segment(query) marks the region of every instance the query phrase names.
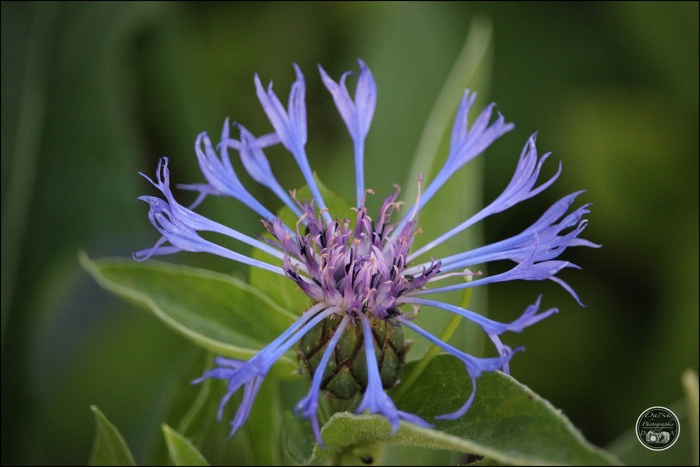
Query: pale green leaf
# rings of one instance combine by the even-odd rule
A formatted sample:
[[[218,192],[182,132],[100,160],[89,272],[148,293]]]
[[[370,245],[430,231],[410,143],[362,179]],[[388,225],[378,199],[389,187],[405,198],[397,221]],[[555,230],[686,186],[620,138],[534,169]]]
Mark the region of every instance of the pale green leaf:
[[[166,424],[163,424],[162,427],[168,450],[171,459],[174,465],[179,466],[185,466],[189,465],[198,466],[205,466],[210,465],[195,446],[185,437]]]
[[[126,443],[116,427],[114,426],[96,406],[90,406],[95,416],[97,424],[97,429],[89,461],[89,465],[100,466],[106,466],[110,465],[119,466],[132,466],[136,464],[130,451]]]
[[[422,133],[407,182],[406,200],[410,201],[414,200],[417,194],[417,185],[418,175],[423,174],[429,178],[437,173],[443,164],[446,157],[445,145],[449,138],[455,113],[465,89],[471,88],[483,91],[489,85],[493,60],[492,39],[492,27],[490,21],[483,17],[476,16],[471,22],[468,35],[464,45],[439,95],[434,104]]]
[[[688,417],[690,420],[690,425],[691,435],[693,439],[697,440],[700,435],[700,402],[698,378],[697,372],[687,368],[683,373],[681,379],[685,394],[687,407]],[[693,463],[697,465],[700,461],[700,445],[694,442],[693,449]]]
[[[493,57],[492,26],[487,18],[476,16],[471,21],[467,38],[431,110],[422,132],[405,186],[405,209],[410,209],[418,195],[418,175],[424,175],[422,187],[424,191],[443,166],[447,158],[454,117],[466,89],[479,92],[479,100],[472,110],[470,121],[475,119],[490,85]],[[469,162],[465,167],[460,168],[419,213],[419,224],[422,234],[417,237],[413,247],[414,251],[427,242],[433,240],[466,220],[483,206],[483,180],[484,154]],[[483,244],[482,225],[476,225],[450,239],[417,259],[417,263],[469,250]],[[484,337],[481,329],[463,321],[450,343],[461,349],[474,353],[482,352]],[[452,318],[447,314],[418,315],[416,322],[430,332],[439,335]],[[476,290],[470,301],[470,306],[483,312],[487,307],[486,292],[484,288]],[[409,359],[418,358],[430,348],[429,341],[417,340]],[[461,299],[460,294],[454,292],[435,295],[436,299],[457,305]]]
[[[128,259],[108,259],[92,260],[82,253],[80,259],[82,265],[104,288],[128,300],[147,307],[160,320],[196,344],[218,355],[238,359],[247,360],[277,337],[292,324],[296,317],[269,298],[258,289],[236,278],[223,274],[201,269],[152,261],[138,262]],[[297,366],[289,357],[282,357],[275,366],[281,375],[291,375]]]

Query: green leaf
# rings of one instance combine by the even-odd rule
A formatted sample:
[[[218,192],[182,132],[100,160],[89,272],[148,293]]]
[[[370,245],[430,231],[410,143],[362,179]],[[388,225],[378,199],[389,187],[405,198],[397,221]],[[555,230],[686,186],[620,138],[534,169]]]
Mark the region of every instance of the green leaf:
[[[700,434],[700,413],[699,408],[700,404],[698,376],[696,372],[692,369],[688,369],[683,372],[681,379],[686,398],[686,402],[688,409],[687,411],[690,422],[691,435],[693,439],[697,440]],[[700,446],[694,443],[693,450],[693,463],[697,465],[700,461]]]
[[[418,179],[420,174],[425,175],[422,187],[424,191],[443,166],[448,156],[454,116],[466,89],[479,90],[479,104],[484,102],[490,83],[493,58],[492,27],[490,21],[476,15],[470,23],[468,36],[431,110],[422,132],[405,186],[404,200],[406,204],[404,209],[410,209],[418,196]],[[418,216],[422,234],[417,237],[412,248],[413,252],[429,241],[433,240],[469,218],[483,207],[483,179],[484,155],[480,155],[455,172],[420,212]],[[475,225],[416,259],[416,264],[435,258],[440,258],[483,245],[483,225]],[[479,354],[483,350],[484,334],[480,328],[464,320],[450,342],[454,346],[471,353]],[[416,323],[433,334],[440,335],[451,319],[449,314],[419,314]],[[478,288],[470,302],[471,309],[486,310],[486,289]],[[427,340],[419,339],[408,358],[415,359],[425,353],[431,346]],[[460,292],[437,294],[434,299],[458,305],[461,298]],[[476,118],[478,105],[472,110],[471,123]],[[495,150],[488,148],[487,154]]]
[[[196,344],[218,355],[247,360],[277,337],[292,324],[297,317],[280,306],[255,287],[228,275],[191,267],[167,264],[151,260],[144,262],[122,259],[110,259],[90,260],[85,253],[80,253],[80,261],[84,268],[106,289],[128,300],[147,307],[158,318],[173,329]],[[293,360],[283,356],[275,366],[280,375],[290,376],[297,366]]]
[[[336,456],[357,449],[367,443],[383,442],[399,445],[451,450],[482,456],[500,463],[526,465],[559,464],[612,465],[619,463],[614,457],[587,442],[562,413],[529,389],[503,373],[486,373],[477,380],[477,393],[473,405],[461,419],[450,421],[433,419],[439,415],[454,412],[467,400],[471,390],[471,382],[462,362],[450,356],[442,355],[434,360],[424,373],[423,377],[397,405],[403,410],[417,414],[436,426],[432,430],[403,422],[393,436],[389,422],[383,417],[375,415],[354,416],[348,413],[336,413],[322,429],[323,440],[332,450],[315,449],[316,457]]]
[[[414,200],[417,194],[416,182],[421,173],[430,178],[436,174],[444,163],[447,153],[449,138],[455,113],[466,88],[486,89],[490,82],[493,58],[492,35],[492,26],[489,20],[478,16],[471,21],[467,38],[438,97],[434,103],[420,139],[406,185],[406,198],[409,202]]]
[[[280,399],[280,382],[268,378],[264,381],[259,390],[252,408],[250,416],[245,427],[253,461],[255,465],[280,465],[280,448],[279,444],[282,413]]]
[[[106,465],[131,466],[136,465],[132,455],[126,443],[116,427],[114,426],[96,406],[89,406],[95,415],[97,425],[97,429],[89,461],[89,465],[101,466]]]
[[[168,450],[171,459],[174,465],[179,466],[193,465],[196,466],[205,466],[210,465],[197,449],[188,439],[166,424],[163,424],[162,427]]]
[[[310,463],[313,457],[313,453],[316,443],[311,422],[300,416],[294,414],[290,411],[285,411],[284,416],[283,445],[285,452],[296,464],[303,465]]]
[[[249,419],[233,438],[229,439],[231,432],[230,421],[240,405],[243,390],[233,395],[224,409],[220,420],[217,416],[221,401],[227,390],[227,382],[216,379],[208,379],[193,387],[190,382],[204,371],[214,366],[213,355],[208,355],[204,362],[199,362],[193,368],[193,373],[184,377],[180,387],[176,389],[179,398],[184,393],[183,405],[189,404],[187,408],[174,406],[165,419],[168,424],[194,444],[210,464],[217,465],[254,465],[258,459],[254,456],[256,449],[255,443],[270,443],[265,439],[257,440],[247,434],[251,431],[251,425],[257,423],[260,417],[255,414],[262,407],[264,411],[267,406],[275,405],[269,402],[266,387],[270,383],[278,383],[269,379],[264,382],[256,399]],[[166,452],[164,456],[154,458],[154,465],[166,465],[170,455]]]

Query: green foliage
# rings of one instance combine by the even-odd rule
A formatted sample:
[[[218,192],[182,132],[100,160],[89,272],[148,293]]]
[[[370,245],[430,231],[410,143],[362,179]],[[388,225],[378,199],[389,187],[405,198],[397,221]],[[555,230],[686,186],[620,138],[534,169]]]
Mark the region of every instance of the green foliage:
[[[91,406],[91,410],[94,412],[97,424],[97,429],[89,464],[95,466],[132,466],[136,465],[130,450],[119,431],[104,415],[96,406]],[[186,438],[166,424],[162,424],[162,429],[172,464],[177,466],[190,465],[205,466],[209,464],[193,444]]]
[[[157,317],[176,331],[200,346],[217,354],[231,358],[247,359],[280,334],[294,321],[295,316],[274,302],[256,288],[233,277],[206,270],[152,261],[139,263],[132,260],[116,259],[91,260],[82,253],[80,262],[105,288],[126,299],[147,307]],[[297,366],[291,359],[282,358],[277,365],[282,374],[291,374]],[[258,313],[265,312],[265,319],[261,320]]]
[[[404,446],[418,446],[431,449],[445,449],[482,456],[503,464],[526,465],[564,464],[595,465],[613,465],[618,463],[615,458],[588,443],[563,414],[529,389],[512,378],[500,373],[485,373],[477,382],[477,394],[473,405],[464,417],[453,421],[435,421],[435,429],[428,429],[402,422],[396,433],[391,435],[391,426],[385,418],[373,415],[356,416],[345,413],[335,414],[322,429],[323,440],[332,450],[314,449],[315,456],[323,458],[340,454],[344,456],[366,444],[386,443]],[[450,356],[442,355],[432,361],[422,377],[405,397],[397,402],[401,409],[417,414],[432,422],[435,416],[453,412],[465,402],[471,391],[471,383],[462,363]]]
[[[316,442],[312,427],[311,422],[293,414],[290,410],[284,413],[283,423],[284,427],[283,436],[283,441],[285,452],[294,463],[301,465],[309,464],[313,460]]]
[[[97,429],[89,461],[89,465],[100,466],[131,466],[136,465],[132,455],[126,443],[116,427],[112,424],[96,406],[89,407],[94,412],[97,425]]]
[[[166,424],[162,424],[162,429],[167,445],[169,453],[174,465],[179,466],[185,466],[189,465],[196,466],[205,466],[210,465],[197,449],[190,441],[175,430]]]

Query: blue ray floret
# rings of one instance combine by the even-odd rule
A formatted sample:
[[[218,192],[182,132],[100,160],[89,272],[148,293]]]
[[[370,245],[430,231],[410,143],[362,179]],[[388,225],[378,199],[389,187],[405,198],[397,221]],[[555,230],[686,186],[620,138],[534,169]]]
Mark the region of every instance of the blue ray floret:
[[[395,328],[408,328],[463,362],[473,383],[471,393],[460,409],[437,418],[452,419],[464,416],[474,399],[480,374],[507,369],[516,351],[503,344],[499,336],[507,332],[519,332],[557,312],[556,308],[540,311],[541,296],[511,323],[499,323],[471,310],[429,297],[434,294],[512,280],[554,280],[581,303],[574,289],[556,275],[563,269],[579,267],[559,257],[572,246],[599,247],[580,237],[587,224],[588,204],[569,211],[580,191],[559,199],[534,223],[516,235],[485,246],[435,259],[427,253],[487,217],[504,211],[548,188],[559,177],[561,166],[553,176],[538,185],[540,171],[550,154],[538,155],[535,134],[527,140],[510,183],[498,197],[481,210],[417,250],[410,249],[419,230],[419,214],[452,175],[515,126],[499,114],[493,119],[494,103],[484,108],[470,126],[468,116],[477,95],[466,90],[457,111],[446,162],[396,223],[391,223],[392,214],[399,209],[398,190],[386,197],[375,219],[367,214],[364,174],[364,146],[376,106],[377,88],[370,69],[360,60],[355,95],[351,97],[346,84],[350,71],[336,82],[319,66],[322,81],[330,93],[353,142],[356,177],[356,202],[353,221],[328,210],[306,157],[307,130],[304,77],[298,65],[286,109],[270,86],[264,88],[257,74],[254,80],[257,95],[274,132],[257,137],[241,125],[226,121],[217,147],[204,132],[195,141],[195,152],[206,182],[178,186],[200,194],[189,208],[178,203],[171,191],[167,158],[160,160],[154,181],[147,177],[164,197],[144,196],[138,198],[150,204],[149,219],[162,236],[153,247],[134,254],[138,260],[183,251],[210,253],[290,278],[313,302],[286,332],[247,361],[216,358],[217,367],[206,372],[197,382],[210,378],[226,380],[229,387],[219,407],[219,419],[230,398],[243,387],[243,399],[232,423],[232,434],[246,422],[261,384],[275,362],[301,342],[309,332],[325,320],[339,319],[315,368],[311,368],[309,393],[296,406],[297,413],[311,420],[316,439],[322,444],[318,414],[324,390],[325,373],[340,342],[351,332],[361,333],[366,365],[366,380],[355,408],[356,412],[383,415],[396,432],[401,421],[430,427],[421,417],[398,409],[390,397],[380,367],[380,354],[373,335],[375,323],[388,323]],[[479,325],[495,345],[498,357],[476,358],[454,347],[417,326],[412,319],[421,307],[437,308],[463,317]],[[258,214],[272,239],[264,240],[248,236],[194,212],[205,196],[231,196]],[[264,149],[280,144],[292,155],[308,186],[312,198],[299,200],[294,192],[288,193],[275,178]],[[271,190],[298,219],[289,226],[246,190],[235,171],[229,153],[236,152],[249,178]],[[226,248],[201,237],[200,232],[218,232],[268,254],[265,261]],[[473,273],[468,269],[498,261],[509,261],[513,267],[496,275]],[[440,286],[437,281],[455,276],[471,279]],[[232,127],[239,131],[239,140],[231,136]]]

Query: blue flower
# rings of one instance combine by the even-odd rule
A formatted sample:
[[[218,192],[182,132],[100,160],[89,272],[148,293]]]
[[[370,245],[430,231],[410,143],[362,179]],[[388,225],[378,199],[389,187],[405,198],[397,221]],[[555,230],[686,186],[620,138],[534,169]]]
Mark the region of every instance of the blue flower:
[[[553,204],[539,219],[520,233],[492,244],[436,259],[427,255],[432,249],[480,221],[541,193],[557,179],[561,170],[538,186],[540,171],[549,154],[538,155],[534,134],[525,144],[511,182],[498,197],[476,214],[418,249],[412,250],[421,211],[452,175],[515,126],[500,114],[493,120],[494,103],[484,108],[470,126],[467,117],[477,95],[466,90],[457,110],[447,161],[397,223],[390,220],[398,207],[398,190],[386,197],[375,220],[368,215],[364,200],[369,192],[364,183],[364,145],[375,110],[377,91],[373,75],[362,60],[353,100],[348,92],[345,72],[337,83],[319,66],[322,81],[330,93],[353,141],[356,173],[356,204],[353,224],[343,213],[329,213],[306,157],[307,132],[304,76],[295,64],[296,77],[286,109],[269,85],[266,90],[255,75],[255,90],[274,131],[257,137],[238,123],[239,139],[230,136],[231,124],[226,119],[219,144],[215,148],[207,134],[202,132],[195,141],[195,151],[206,183],[179,186],[200,193],[190,208],[179,204],[171,193],[167,158],[160,160],[155,181],[147,177],[165,198],[146,196],[138,198],[150,204],[149,219],[162,236],[153,248],[134,253],[139,260],[180,251],[206,252],[289,277],[311,300],[312,306],[286,331],[247,362],[218,357],[215,368],[205,373],[197,382],[210,378],[227,380],[229,389],[220,404],[219,417],[231,396],[243,387],[243,400],[232,423],[232,434],[246,421],[260,385],[274,363],[325,322],[336,319],[318,361],[309,367],[310,391],[297,405],[297,412],[310,419],[318,442],[322,445],[318,415],[321,394],[328,389],[328,373],[331,362],[343,339],[357,336],[364,351],[366,379],[361,385],[355,412],[384,415],[396,432],[401,420],[426,427],[431,425],[416,415],[399,410],[386,391],[397,379],[385,374],[386,348],[377,345],[376,329],[384,325],[388,330],[406,327],[462,361],[473,382],[471,394],[458,411],[437,418],[452,419],[465,415],[475,397],[477,378],[484,372],[507,371],[515,351],[502,343],[500,336],[506,332],[518,332],[558,311],[554,308],[540,311],[540,297],[513,323],[497,322],[465,308],[429,298],[435,293],[515,280],[555,280],[580,303],[575,291],[556,275],[563,269],[579,267],[558,257],[570,246],[599,247],[579,237],[587,225],[588,204],[568,212],[579,192],[572,193]],[[417,326],[412,320],[420,307],[438,308],[463,317],[479,325],[495,345],[498,357],[479,358],[466,354]],[[260,215],[272,239],[256,239],[197,214],[194,210],[207,195],[233,197]],[[312,199],[300,199],[284,190],[273,174],[263,150],[279,143],[292,154],[309,188]],[[298,219],[294,225],[287,225],[246,190],[236,174],[228,153],[235,150],[249,176],[276,194]],[[261,261],[206,240],[198,233],[208,231],[223,234],[270,254],[270,261]],[[468,268],[509,259],[513,268],[491,276],[473,272]],[[436,285],[440,280],[454,275],[471,279],[450,285]],[[405,350],[398,350],[394,364],[400,367]]]

